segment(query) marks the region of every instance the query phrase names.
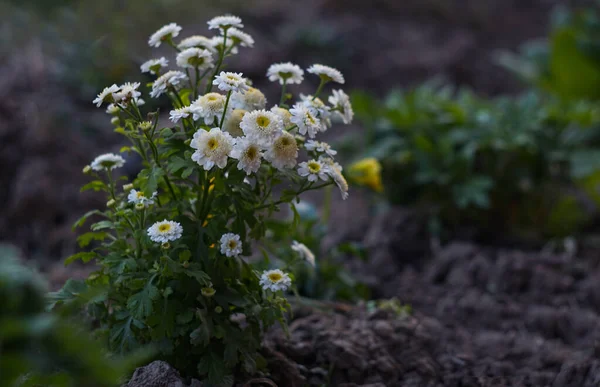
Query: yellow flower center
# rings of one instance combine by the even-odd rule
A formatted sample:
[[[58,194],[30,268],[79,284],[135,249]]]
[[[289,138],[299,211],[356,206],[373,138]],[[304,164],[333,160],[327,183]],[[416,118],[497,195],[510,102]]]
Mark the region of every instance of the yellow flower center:
[[[307,113],[306,117],[310,124],[314,125],[316,122],[315,118],[311,115],[313,114]]]
[[[210,101],[214,101],[217,100],[217,97],[213,95],[209,96],[206,98]]]
[[[141,192],[137,192],[136,195],[136,196],[139,200],[139,198],[143,198],[145,197],[143,192],[139,191]]]
[[[275,283],[281,281],[283,277],[282,274],[275,272],[268,274],[268,278],[273,282]]]
[[[247,159],[253,160],[257,158],[258,153],[257,149],[253,146],[250,147],[245,150],[245,155]]]
[[[218,146],[218,141],[215,139],[214,138],[210,138],[207,143],[207,145],[209,149],[214,151]]]
[[[161,233],[167,232],[171,229],[171,225],[169,224],[161,224],[158,228],[159,232],[163,232]]]
[[[230,81],[234,82],[238,80],[237,79],[235,76],[231,75],[227,75],[227,79]]]
[[[237,242],[234,240],[230,240],[228,243],[228,247],[231,249],[233,249],[237,247]]]
[[[270,123],[270,119],[268,117],[264,116],[258,116],[256,119],[256,121],[257,125],[263,128],[267,127]]]
[[[319,172],[321,169],[321,165],[317,162],[313,161],[308,163],[308,168],[310,172],[314,174]]]

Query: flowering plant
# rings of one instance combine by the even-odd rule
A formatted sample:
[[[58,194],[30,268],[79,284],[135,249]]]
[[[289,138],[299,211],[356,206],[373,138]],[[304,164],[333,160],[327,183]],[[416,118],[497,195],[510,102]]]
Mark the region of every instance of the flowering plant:
[[[172,126],[159,128],[159,112],[143,113],[140,83],[113,85],[103,90],[93,102],[98,106],[105,104],[118,133],[128,138],[132,145],[121,150],[137,153],[143,161],[143,168],[132,183],[119,187],[114,172],[127,161],[120,155],[108,154],[98,156],[84,171],[97,178],[83,188],[107,192],[107,210],[87,213],[76,225],[81,225],[91,214],[105,218],[91,226],[91,232],[80,236],[80,245],[85,246],[96,240],[99,246],[68,258],[67,262],[96,259],[101,268],[85,281],[90,286],[104,286],[105,294],[91,305],[90,310],[106,329],[112,350],[123,352],[148,343],[157,344],[163,357],[186,375],[202,375],[212,384],[232,384],[236,372],[252,372],[256,369],[262,333],[275,322],[285,323],[284,314],[289,306],[282,293],[291,286],[293,275],[277,269],[259,272],[242,257],[251,255],[253,246],[260,245],[266,230],[265,220],[286,203],[297,213],[294,204],[301,193],[336,184],[345,200],[348,186],[328,144],[312,139],[327,130],[335,119],[348,123],[353,115],[348,96],[341,90],[334,90],[327,104],[320,98],[327,83],[345,83],[342,73],[330,67],[315,64],[307,70],[321,80],[314,95],[302,95],[290,108],[287,87],[303,82],[304,72],[299,66],[289,63],[274,64],[267,70],[268,79],[280,83],[282,89],[280,102],[267,111],[266,96],[239,73],[222,71],[225,59],[254,44],[253,38],[242,30],[241,18],[222,15],[209,21],[209,28],[220,32],[214,37],[193,36],[174,43],[182,28],[173,23],[163,27],[150,37],[149,46],[169,45],[176,51],[177,70],[168,70],[168,58],[151,59],[140,67],[157,78],[150,85],[150,98],[169,98],[173,107],[169,115]],[[308,160],[298,163],[300,150],[307,151]]]

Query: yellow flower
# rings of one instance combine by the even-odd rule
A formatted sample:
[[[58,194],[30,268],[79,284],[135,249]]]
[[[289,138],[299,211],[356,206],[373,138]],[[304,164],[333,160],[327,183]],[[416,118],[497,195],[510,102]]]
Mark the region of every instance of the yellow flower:
[[[384,188],[382,183],[381,172],[381,165],[377,159],[373,158],[366,158],[356,162],[349,166],[349,177],[352,182],[358,185],[366,186],[377,192],[382,192]]]

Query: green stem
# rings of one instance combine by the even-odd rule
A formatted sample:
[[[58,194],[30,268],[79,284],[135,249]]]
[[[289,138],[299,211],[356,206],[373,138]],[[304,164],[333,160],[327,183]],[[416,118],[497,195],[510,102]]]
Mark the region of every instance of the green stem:
[[[321,81],[312,99],[314,101],[318,96],[321,92],[323,88],[327,82],[327,81],[324,80],[322,78]]]
[[[323,220],[325,224],[327,224],[329,220],[331,213],[332,191],[333,187],[332,185],[328,185],[325,189],[323,211]]]
[[[211,92],[213,86],[212,82],[220,69],[221,66],[225,55],[226,46],[227,38],[227,29],[224,30],[223,41],[223,45],[221,49],[219,51],[219,58],[217,64],[213,73],[210,79],[208,80],[207,85],[205,92],[205,94]]]
[[[302,188],[296,193],[296,197],[297,196],[307,191],[319,189],[333,184],[333,182],[328,182],[323,184],[315,186],[311,184],[304,188]],[[283,200],[279,200],[274,202],[254,207],[254,211],[264,209],[274,205],[277,205],[282,204],[288,202],[288,201]]]
[[[106,171],[108,179],[109,185],[109,192],[111,199],[115,200],[116,203],[115,189],[115,186],[114,181],[112,177],[112,174],[110,169],[107,169]]]
[[[222,128],[227,110],[230,99],[232,92],[230,89],[227,94],[226,100],[223,113],[220,122],[219,129],[223,129]]]
[[[285,79],[284,82],[282,86],[282,90],[279,105],[281,107],[283,107],[285,100],[285,94],[286,90],[287,82]]]

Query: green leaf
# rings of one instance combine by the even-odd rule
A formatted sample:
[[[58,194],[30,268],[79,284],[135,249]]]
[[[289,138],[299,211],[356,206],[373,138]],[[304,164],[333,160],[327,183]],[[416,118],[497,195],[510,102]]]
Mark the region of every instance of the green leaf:
[[[112,222],[108,220],[103,220],[105,221],[101,221],[94,224],[89,228],[93,231],[95,231],[109,228],[113,228],[114,226],[113,222]]]
[[[134,318],[143,320],[152,314],[153,310],[153,302],[160,297],[160,293],[157,287],[151,284],[151,280],[141,291],[135,294],[128,299],[127,304],[127,308],[131,313]]]
[[[61,304],[73,301],[81,298],[83,294],[88,291],[88,287],[84,281],[80,280],[68,279],[63,287],[59,291],[48,293],[48,300],[50,300],[49,309],[53,309],[57,304]]]
[[[186,167],[189,166],[188,162],[182,158],[177,156],[174,156],[169,159],[168,165],[168,169],[170,173],[175,173],[181,169]]]
[[[162,129],[160,132],[160,136],[163,137],[170,137],[174,134],[173,133],[172,129],[167,127],[167,128]]]
[[[91,260],[97,257],[97,254],[94,252],[80,252],[75,254],[74,254],[65,259],[65,266],[66,266],[78,260],[82,260],[82,262],[87,263]]]
[[[133,331],[133,326],[143,327],[142,323],[136,320],[126,312],[117,313],[118,322],[113,326],[110,332],[110,342],[113,349],[120,353],[124,353],[137,347],[137,341],[135,337],[135,333]]]
[[[105,232],[90,232],[83,234],[78,237],[77,240],[80,247],[86,247],[93,241],[102,241],[106,239],[107,238],[109,234]]]
[[[89,217],[96,214],[99,215],[104,215],[101,211],[97,210],[91,210],[86,213],[75,222],[72,227],[73,230],[77,228],[77,227],[81,227]]]
[[[182,178],[186,178],[190,176],[194,171],[195,168],[193,167],[188,167],[182,172],[181,176]]]
[[[106,189],[106,185],[103,181],[99,180],[95,180],[91,182],[84,185],[80,190],[80,192],[83,192],[91,189],[97,192],[97,191],[101,191]]]

